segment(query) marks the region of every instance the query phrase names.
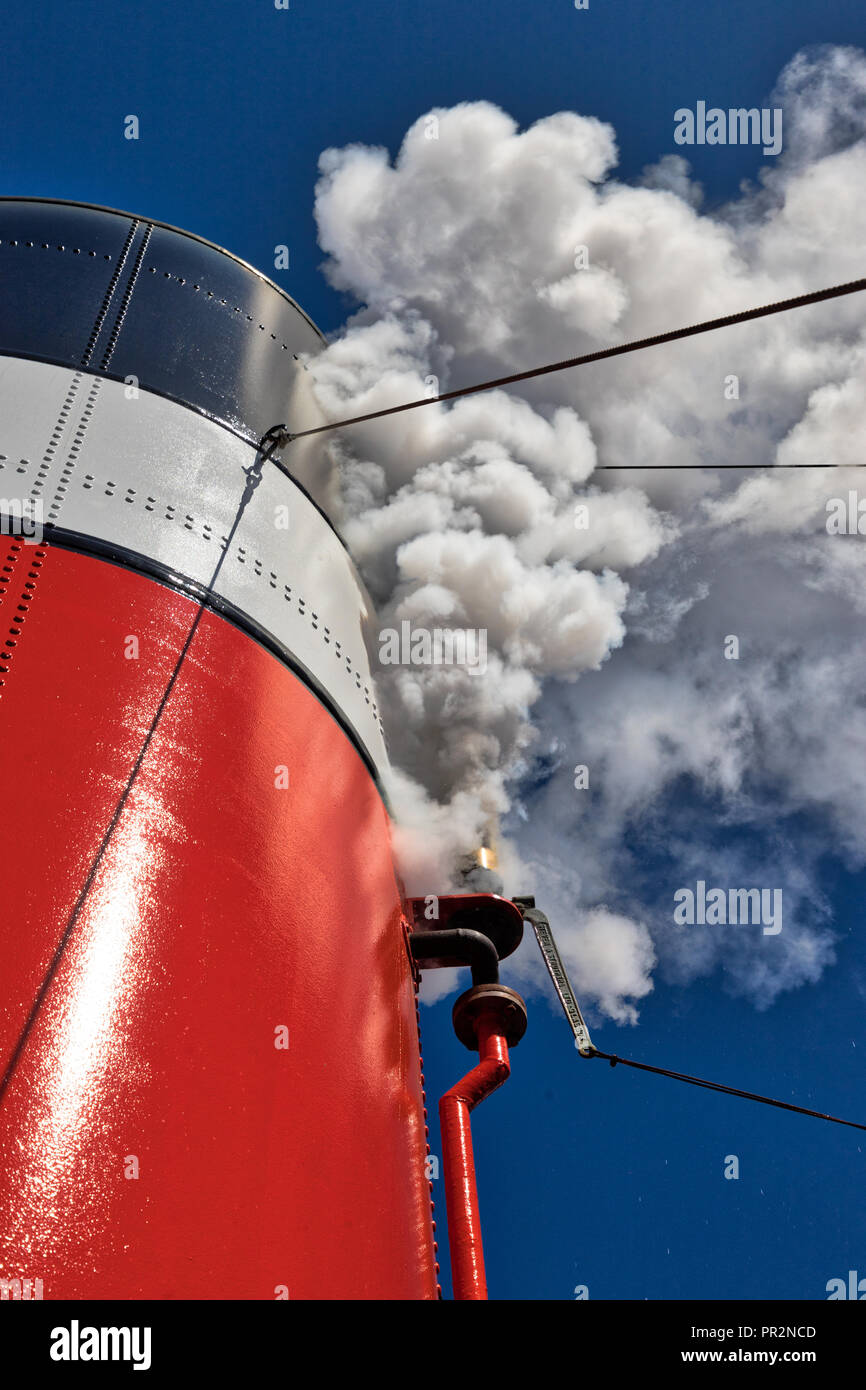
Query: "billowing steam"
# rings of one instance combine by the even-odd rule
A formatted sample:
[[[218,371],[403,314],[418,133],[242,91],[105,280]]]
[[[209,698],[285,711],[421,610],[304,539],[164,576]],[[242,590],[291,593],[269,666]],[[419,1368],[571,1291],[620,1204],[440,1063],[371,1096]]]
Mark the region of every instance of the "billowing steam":
[[[863,445],[866,416],[866,301],[854,296],[814,308],[360,427],[333,439],[342,481],[344,532],[378,605],[382,629],[463,629],[486,633],[486,666],[387,664],[378,676],[393,757],[406,872],[415,891],[436,891],[458,852],[475,848],[492,819],[506,827],[500,847],[509,891],[536,891],[554,921],[577,986],[610,1018],[631,1022],[657,968],[681,983],[722,968],[728,986],[765,1007],[782,991],[815,981],[834,958],[831,912],[818,887],[817,860],[831,850],[850,868],[866,862],[866,661],[863,539],[827,533],[827,500],[866,486]],[[506,113],[481,101],[431,113],[414,124],[393,164],[385,150],[354,146],[323,155],[316,210],[329,281],[363,306],[312,369],[328,416],[353,415],[866,274],[866,55],[830,48],[794,58],[768,103],[784,110],[785,151],[733,205],[706,212],[684,159],[668,154],[633,187],[617,181],[614,130],[594,118],[559,112],[521,133]],[[696,883],[784,889],[784,930],[770,937],[754,926],[675,927],[673,892]],[[769,471],[715,471],[736,462]]]

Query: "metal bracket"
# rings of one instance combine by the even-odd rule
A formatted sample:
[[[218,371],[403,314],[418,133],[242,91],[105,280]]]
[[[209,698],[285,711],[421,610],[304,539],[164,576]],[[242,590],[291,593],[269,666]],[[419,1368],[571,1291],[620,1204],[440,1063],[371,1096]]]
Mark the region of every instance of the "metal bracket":
[[[553,984],[575,1038],[575,1045],[581,1056],[592,1057],[596,1052],[576,997],[554,939],[548,918],[542,911],[534,907],[534,898],[516,898],[515,903],[522,908],[524,918],[531,924]]]
[[[509,899],[492,893],[469,893],[408,898],[413,930],[419,932],[446,932],[453,929],[463,929],[481,933],[492,941],[500,960],[512,954],[521,942],[523,934],[523,914],[521,908]],[[443,959],[438,963],[452,965],[464,963],[458,959]]]

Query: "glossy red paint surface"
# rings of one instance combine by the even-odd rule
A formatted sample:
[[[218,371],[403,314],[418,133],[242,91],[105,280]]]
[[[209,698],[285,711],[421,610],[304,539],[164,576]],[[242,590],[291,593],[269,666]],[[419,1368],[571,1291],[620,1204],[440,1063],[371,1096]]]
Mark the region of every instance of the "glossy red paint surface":
[[[497,1012],[491,1011],[480,1015],[477,1026],[479,1063],[441,1097],[439,1105],[443,1155],[443,1167],[454,1295],[456,1300],[487,1300],[487,1289],[470,1117],[471,1111],[509,1078],[510,1072],[508,1047]]]
[[[0,831],[5,900],[0,929],[0,1062],[10,1074],[0,1109],[0,1277],[42,1278],[45,1298],[277,1298],[283,1285],[291,1298],[432,1298],[436,1287],[414,991],[401,929],[386,813],[368,772],[343,731],[310,691],[269,653],[216,615],[205,614],[79,917],[65,944],[62,936],[196,612],[194,602],[127,570],[56,548],[24,546],[15,554],[5,541],[0,634],[16,643],[0,661],[0,777],[4,810]],[[279,1028],[288,1028],[288,1048],[275,1047]]]

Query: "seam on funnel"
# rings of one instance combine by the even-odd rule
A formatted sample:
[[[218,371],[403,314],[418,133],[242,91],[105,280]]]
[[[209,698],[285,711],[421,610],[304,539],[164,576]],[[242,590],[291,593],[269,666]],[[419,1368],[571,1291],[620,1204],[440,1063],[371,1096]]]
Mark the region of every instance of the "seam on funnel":
[[[149,243],[153,228],[148,224],[137,253],[135,262],[127,283],[109,340],[100,364],[102,370],[106,369],[113,354]]]
[[[104,323],[115,291],[124,267],[139,221],[134,221],[130,226],[125,242],[92,329],[89,340],[81,360],[81,366],[88,366]]]
[[[384,736],[384,728],[376,700],[374,687],[366,682],[356,664],[343,650],[344,643],[322,620],[321,615],[293,585],[284,582],[276,570],[266,568],[266,562],[250,553],[247,547],[239,544],[233,547],[233,558],[258,580],[264,580],[272,590],[282,590],[283,602],[296,609],[297,615],[317,633],[322,644],[333,652],[336,659],[354,681],[357,690],[371,710],[375,723]],[[162,503],[155,495],[141,493],[129,486],[123,495],[116,492],[116,484],[88,472],[81,482],[82,489],[87,491],[102,488],[106,498],[134,507],[143,503],[145,512],[155,513],[159,507],[162,522],[170,523],[181,522],[184,529],[199,536],[206,542],[216,541],[220,549],[226,545],[226,535],[215,535],[213,524],[199,519],[190,513],[181,513],[175,504]],[[74,455],[79,450],[100,383],[98,377],[91,390],[58,490],[59,495],[52,504],[46,523],[53,526],[57,520],[74,464]],[[161,564],[154,556],[154,563]]]
[[[148,223],[152,226],[205,246],[248,271],[277,294],[301,315],[317,336],[324,347],[328,340],[307,313],[287,291],[254,265],[214,241],[173,224],[107,206],[80,201],[32,195],[2,195],[0,199],[0,211],[4,205],[21,205],[54,206],[62,208],[75,208]]]
[[[16,608],[15,615],[12,619],[0,653],[0,687],[4,687],[8,684],[7,678],[10,673],[10,664],[17,652],[35,592],[37,582],[47,550],[41,546],[36,548]],[[15,542],[10,546],[4,571],[8,568],[10,577],[14,577],[14,567],[21,558],[23,542]]]
[[[91,419],[102,382],[97,376],[93,381],[87,396],[86,402],[56,488],[46,519],[46,524],[53,526],[62,509],[71,476],[78,461],[78,455],[82,447],[87,429]]]
[[[176,275],[167,270],[160,272],[157,267],[151,266],[148,272],[152,274],[161,274],[163,279],[174,281],[181,287],[190,286],[194,292],[204,292],[204,299],[213,301],[214,307],[229,309],[229,302],[225,297],[219,298],[212,290],[205,290],[203,285],[196,281],[191,282],[186,276]],[[261,331],[267,334],[272,341],[279,344],[281,350],[286,351],[290,350],[287,344],[278,340],[276,334],[272,332],[263,323],[257,323],[256,327]],[[243,315],[247,323],[255,323],[255,319],[240,306],[231,306],[230,312],[234,315]],[[293,352],[293,360],[300,361],[298,354]]]

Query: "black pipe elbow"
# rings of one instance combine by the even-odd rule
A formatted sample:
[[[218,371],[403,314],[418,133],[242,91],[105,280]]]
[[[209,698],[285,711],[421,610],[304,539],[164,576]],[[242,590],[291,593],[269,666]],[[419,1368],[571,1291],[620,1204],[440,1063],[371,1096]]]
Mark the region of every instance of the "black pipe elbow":
[[[493,942],[481,932],[465,928],[452,928],[439,931],[414,931],[408,936],[413,957],[420,966],[426,962],[437,966],[455,963],[471,966],[473,985],[499,984],[499,958]]]

